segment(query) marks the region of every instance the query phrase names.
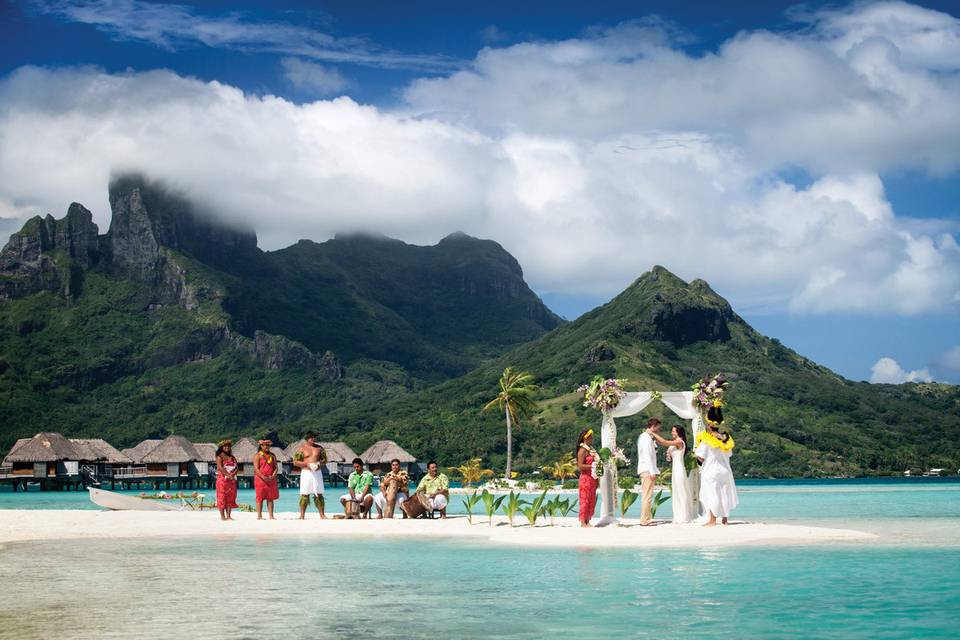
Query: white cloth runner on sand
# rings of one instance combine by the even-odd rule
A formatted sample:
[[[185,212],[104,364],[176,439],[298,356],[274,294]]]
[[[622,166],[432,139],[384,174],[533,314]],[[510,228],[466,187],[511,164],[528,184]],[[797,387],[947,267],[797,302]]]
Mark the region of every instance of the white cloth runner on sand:
[[[308,468],[302,468],[300,475],[299,495],[324,495],[324,486],[322,470],[319,468],[314,471]]]

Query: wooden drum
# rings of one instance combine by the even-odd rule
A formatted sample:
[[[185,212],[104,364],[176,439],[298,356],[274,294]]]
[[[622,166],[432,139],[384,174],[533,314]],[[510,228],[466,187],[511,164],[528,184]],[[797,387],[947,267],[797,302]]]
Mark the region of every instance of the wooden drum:
[[[356,519],[361,517],[360,508],[360,502],[349,499],[344,502],[344,513],[346,518],[351,519]]]
[[[384,511],[384,518],[393,518],[396,504],[398,489],[396,482],[389,482],[383,491],[386,501],[386,507]]]
[[[431,509],[431,504],[425,494],[421,493],[416,493],[402,503],[401,508],[410,518],[417,518],[422,517],[429,513]]]

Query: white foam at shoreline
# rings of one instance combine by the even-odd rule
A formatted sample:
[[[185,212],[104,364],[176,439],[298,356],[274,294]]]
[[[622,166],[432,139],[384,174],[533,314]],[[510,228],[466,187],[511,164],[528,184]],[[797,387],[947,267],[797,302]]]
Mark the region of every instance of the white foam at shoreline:
[[[487,540],[499,544],[560,547],[698,547],[756,545],[801,545],[876,540],[876,534],[861,531],[793,524],[742,522],[706,529],[696,524],[676,525],[666,522],[653,527],[640,527],[634,519],[624,520],[624,526],[580,529],[575,518],[557,518],[553,527],[543,523],[531,529],[524,518],[515,519],[516,527],[510,527],[504,516],[495,517],[493,527],[488,525],[486,516],[475,516],[471,526],[464,515],[443,520],[319,520],[315,513],[302,522],[292,513],[278,513],[276,521],[257,521],[253,513],[236,513],[234,522],[222,522],[216,512],[78,511],[58,510],[0,510],[0,542],[94,538],[200,537],[211,536],[277,537],[292,536],[395,538]]]

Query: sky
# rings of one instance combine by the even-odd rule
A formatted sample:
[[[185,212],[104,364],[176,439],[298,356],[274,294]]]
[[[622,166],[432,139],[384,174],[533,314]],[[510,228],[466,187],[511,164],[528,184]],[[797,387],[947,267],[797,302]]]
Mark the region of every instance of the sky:
[[[106,186],[112,174],[133,169],[169,183],[227,219],[256,228],[262,249],[278,249],[304,237],[321,241],[341,231],[372,231],[428,245],[457,230],[497,241],[519,259],[528,282],[556,312],[571,319],[608,300],[657,263],[686,279],[705,278],[753,327],[851,379],[878,382],[960,381],[960,12],[955,2],[756,3],[608,2],[242,2],[170,3],[139,0],[0,0],[0,242],[38,212],[62,217],[71,201],[86,204],[103,231],[110,225]]]

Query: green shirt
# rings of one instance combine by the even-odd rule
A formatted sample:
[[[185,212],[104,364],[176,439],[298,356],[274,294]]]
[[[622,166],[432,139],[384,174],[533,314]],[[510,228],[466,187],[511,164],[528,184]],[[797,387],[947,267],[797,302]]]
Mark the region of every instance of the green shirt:
[[[351,473],[348,479],[348,488],[353,490],[357,498],[359,498],[367,488],[372,486],[374,479],[373,475],[370,471],[366,470],[359,474],[355,471]]]
[[[431,477],[430,474],[423,476],[417,488],[416,492],[423,492],[429,496],[433,494],[447,490],[449,486],[449,482],[447,476],[442,473],[438,473],[436,477]]]

